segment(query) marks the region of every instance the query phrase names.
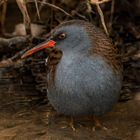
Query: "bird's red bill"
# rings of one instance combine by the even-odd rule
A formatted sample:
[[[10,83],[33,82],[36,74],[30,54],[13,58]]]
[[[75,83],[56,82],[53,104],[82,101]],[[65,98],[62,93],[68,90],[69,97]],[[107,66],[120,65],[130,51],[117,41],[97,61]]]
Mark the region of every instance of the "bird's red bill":
[[[52,40],[48,41],[46,44],[46,42],[38,45],[38,46],[35,47],[29,50],[23,54],[21,58],[25,58],[31,55],[32,55],[37,52],[47,48],[51,48],[55,47],[56,42]]]

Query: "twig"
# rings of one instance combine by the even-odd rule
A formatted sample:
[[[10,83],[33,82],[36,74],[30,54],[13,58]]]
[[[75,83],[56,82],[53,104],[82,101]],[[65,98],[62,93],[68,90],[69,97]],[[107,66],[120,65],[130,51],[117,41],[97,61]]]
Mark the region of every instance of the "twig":
[[[8,60],[4,60],[0,62],[0,68],[4,68],[13,66],[14,64],[14,62],[10,59],[6,59]]]
[[[112,25],[114,13],[115,0],[112,0],[111,6],[111,10],[110,23],[109,28],[110,26],[110,31],[109,31],[111,34],[112,30]]]
[[[83,15],[79,13],[75,10],[73,10],[72,13],[73,17],[75,15],[87,21],[87,18]]]
[[[7,7],[7,0],[5,0],[3,4],[3,6],[1,18],[1,31],[3,35],[5,32],[5,27],[4,29],[6,15]]]
[[[55,5],[51,4],[47,2],[42,2],[42,3],[54,8],[59,10],[68,16],[72,17],[72,15],[71,15],[67,12],[61,8]],[[40,2],[39,0],[38,2]]]
[[[21,10],[23,17],[24,22],[27,34],[30,34],[31,36],[31,27],[30,29],[31,21],[26,7],[26,3],[25,0],[16,0],[20,10]]]
[[[39,7],[39,13],[41,11],[44,5],[42,2],[46,2],[46,0],[42,0],[42,1]]]
[[[99,5],[100,4],[96,4],[99,15],[100,15],[101,21],[102,24],[106,34],[109,35],[107,28],[105,24],[104,16],[102,11]]]
[[[0,6],[7,2],[7,0],[0,0]]]
[[[86,2],[87,6],[88,11],[87,9],[89,17],[91,22],[92,22],[92,14],[91,16],[92,8],[89,0],[87,0],[87,4]]]
[[[90,0],[91,4],[102,4],[103,3],[111,1],[109,0]]]
[[[53,4],[51,4],[47,2],[42,1],[38,1],[39,3],[44,4],[50,7],[52,7],[62,12],[68,16],[72,17],[73,16],[61,8]],[[27,1],[30,2],[34,2],[31,0]]]
[[[41,3],[39,6],[38,11],[40,13],[44,5],[44,4]],[[36,14],[34,20],[36,21],[37,20],[38,14]],[[46,2],[46,0],[42,0],[42,2]],[[29,1],[27,2],[32,2],[30,1]],[[37,1],[37,3],[38,3],[38,2]]]
[[[50,31],[52,28],[54,15],[53,7],[51,7],[51,11],[50,22]],[[55,2],[56,1],[52,0],[52,4],[55,4]]]
[[[36,10],[37,10],[38,19],[41,20],[40,14],[38,6],[37,0],[33,0],[35,1]]]

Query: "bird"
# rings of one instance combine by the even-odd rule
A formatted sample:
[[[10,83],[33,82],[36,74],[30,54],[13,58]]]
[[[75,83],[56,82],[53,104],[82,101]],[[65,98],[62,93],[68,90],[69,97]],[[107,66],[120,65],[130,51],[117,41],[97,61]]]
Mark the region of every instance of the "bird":
[[[31,56],[40,51],[48,49],[52,50],[48,58],[48,65],[50,65],[50,71],[47,76],[48,82],[48,92],[47,96],[51,104],[57,112],[65,115],[74,117],[79,116],[100,116],[112,110],[114,106],[118,101],[120,95],[120,91],[122,86],[122,67],[121,62],[118,56],[118,52],[112,43],[110,39],[101,29],[97,27],[93,24],[87,21],[79,20],[70,20],[60,24],[56,28],[52,30],[50,37],[44,42],[29,50],[23,54],[21,58],[24,59],[27,57]]]

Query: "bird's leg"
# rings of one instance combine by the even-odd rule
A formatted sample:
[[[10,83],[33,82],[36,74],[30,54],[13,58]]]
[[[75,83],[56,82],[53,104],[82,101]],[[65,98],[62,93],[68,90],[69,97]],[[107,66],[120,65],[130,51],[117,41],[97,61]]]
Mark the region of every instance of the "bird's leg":
[[[49,125],[50,123],[50,119],[52,116],[51,112],[47,112],[46,116],[45,120],[46,118],[46,124]]]
[[[94,121],[95,125],[95,127],[94,125],[92,129],[94,132],[96,128],[98,128],[102,130],[107,131],[107,128],[101,124],[98,118],[94,116],[92,116],[92,120]]]
[[[45,123],[46,121],[48,125],[51,124],[51,120],[56,117],[60,115],[53,109],[53,108],[50,104],[49,102],[47,106],[49,108],[44,112],[45,120],[46,120]]]
[[[70,121],[69,125],[75,133],[76,129],[74,125],[74,118],[72,117],[70,117]]]

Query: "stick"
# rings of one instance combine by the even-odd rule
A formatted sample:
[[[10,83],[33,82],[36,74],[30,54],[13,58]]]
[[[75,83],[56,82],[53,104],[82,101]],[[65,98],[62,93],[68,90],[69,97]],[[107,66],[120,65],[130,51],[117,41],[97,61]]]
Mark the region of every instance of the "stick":
[[[37,0],[33,0],[35,1],[36,10],[37,10],[38,19],[41,20],[40,14],[38,6]]]
[[[104,16],[102,11],[99,5],[100,4],[96,4],[99,15],[100,15],[101,21],[102,24],[106,34],[109,36],[109,34],[107,28],[105,24]]]
[[[52,7],[62,12],[68,16],[72,17],[73,16],[61,8],[53,4],[47,3],[49,2],[42,1],[38,1],[39,3],[44,4],[50,7]],[[34,2],[31,0],[27,1],[30,2]]]
[[[16,0],[19,8],[20,9],[23,16],[23,18],[26,29],[27,34],[31,35],[31,30],[30,26],[31,22],[27,9],[25,0]]]
[[[3,4],[3,6],[1,18],[1,31],[3,35],[5,32],[5,27],[4,29],[6,15],[7,7],[7,0],[5,0]]]

